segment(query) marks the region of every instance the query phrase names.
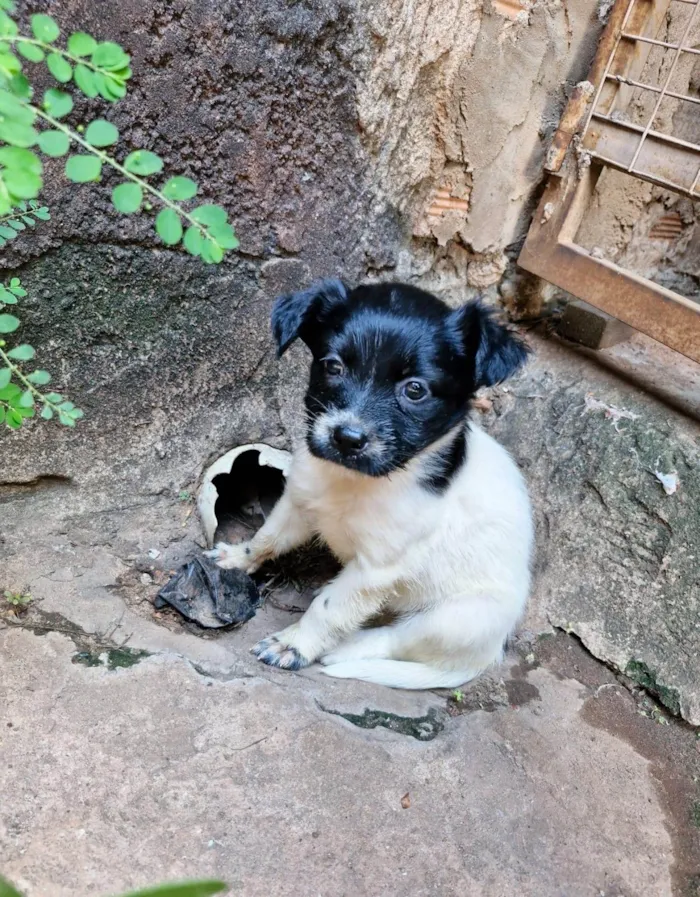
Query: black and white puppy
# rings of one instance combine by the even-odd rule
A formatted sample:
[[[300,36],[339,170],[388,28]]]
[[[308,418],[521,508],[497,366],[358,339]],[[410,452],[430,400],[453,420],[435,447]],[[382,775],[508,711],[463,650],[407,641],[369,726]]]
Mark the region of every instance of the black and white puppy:
[[[308,426],[306,442],[295,451],[285,491],[264,525],[250,542],[233,546],[221,543],[210,553],[222,567],[239,567],[249,572],[314,537],[320,537],[344,565],[339,575],[324,587],[300,621],[258,643],[252,651],[266,664],[295,670],[320,660],[329,675],[412,689],[459,686],[500,659],[505,641],[521,616],[529,591],[533,527],[524,480],[507,452],[467,418],[476,390],[504,380],[526,361],[527,348],[476,302],[454,310],[427,292],[397,283],[366,285],[351,290],[338,280],[328,280],[303,292],[279,297],[272,312],[272,328],[280,356],[299,337],[313,353],[306,403]],[[362,628],[383,610],[393,614],[393,623],[375,628]]]

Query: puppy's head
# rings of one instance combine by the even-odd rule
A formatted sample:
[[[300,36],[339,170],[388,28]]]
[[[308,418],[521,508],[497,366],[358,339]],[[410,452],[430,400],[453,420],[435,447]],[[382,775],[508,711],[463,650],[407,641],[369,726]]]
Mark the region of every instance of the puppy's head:
[[[454,310],[429,293],[404,284],[365,285],[350,290],[339,280],[327,280],[305,291],[280,297],[272,310],[272,328],[280,356],[297,337],[308,346],[313,356],[306,405],[309,420],[307,438],[310,451],[316,456],[371,476],[383,476],[401,467],[464,420],[476,390],[505,380],[526,360],[527,348],[509,331],[496,322],[477,301]]]

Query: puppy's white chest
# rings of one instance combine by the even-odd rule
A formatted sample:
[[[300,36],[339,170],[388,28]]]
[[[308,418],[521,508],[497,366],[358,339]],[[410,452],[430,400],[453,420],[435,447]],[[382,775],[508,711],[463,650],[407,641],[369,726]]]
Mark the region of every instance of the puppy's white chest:
[[[409,507],[411,503],[398,485],[385,478],[375,480],[364,476],[349,476],[342,469],[338,474],[327,464],[313,464],[295,467],[289,484],[295,494],[295,499],[308,515],[313,528],[342,562],[346,563],[354,558],[361,557],[379,565],[392,562],[416,536],[415,503],[412,514]]]

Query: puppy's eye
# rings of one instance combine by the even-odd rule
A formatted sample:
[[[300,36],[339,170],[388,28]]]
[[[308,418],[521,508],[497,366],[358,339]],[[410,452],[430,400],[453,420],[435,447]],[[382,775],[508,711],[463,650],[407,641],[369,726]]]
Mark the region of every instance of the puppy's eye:
[[[418,402],[425,398],[429,393],[428,387],[424,382],[417,380],[410,380],[403,385],[402,390],[403,395],[412,402]]]
[[[325,358],[322,362],[325,371],[329,376],[338,377],[343,375],[344,371],[344,366],[340,360],[336,358]]]

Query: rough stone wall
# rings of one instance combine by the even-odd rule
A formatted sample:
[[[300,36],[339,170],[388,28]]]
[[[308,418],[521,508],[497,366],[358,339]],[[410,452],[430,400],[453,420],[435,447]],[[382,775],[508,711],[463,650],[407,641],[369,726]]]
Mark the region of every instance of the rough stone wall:
[[[85,425],[70,433],[55,427],[32,428],[10,437],[2,433],[4,465],[16,480],[57,473],[110,487],[124,475],[124,488],[145,478],[158,490],[158,465],[169,468],[166,480],[194,480],[207,457],[235,443],[280,435],[275,396],[276,382],[268,323],[271,300],[280,292],[306,284],[310,278],[341,272],[352,281],[361,277],[376,253],[390,250],[400,238],[392,212],[372,211],[365,185],[368,164],[358,141],[353,69],[357,38],[351,26],[351,6],[339,0],[304,3],[172,2],[105,4],[68,0],[55,11],[64,30],[78,27],[121,41],[133,53],[134,83],[128,98],[108,113],[128,141],[152,148],[164,158],[167,172],[195,175],[205,196],[231,209],[243,249],[215,269],[156,243],[150,221],[115,215],[108,206],[110,175],[102,187],[65,188],[58,163],[50,163],[47,196],[54,218],[32,241],[18,241],[3,262],[21,275],[30,295],[24,305],[25,331],[51,370],[61,373],[57,381],[86,411]],[[75,122],[104,110],[101,104],[84,102],[73,115]],[[43,7],[39,2],[23,7],[27,13]]]
[[[601,25],[590,0],[519,7],[483,0],[390,0],[319,0],[262,2],[161,0],[148,5],[132,0],[116,5],[67,0],[53,9],[64,31],[79,27],[121,41],[133,55],[134,76],[129,97],[108,112],[126,141],[152,148],[164,158],[167,171],[195,175],[205,196],[229,208],[241,239],[241,251],[214,270],[155,241],[149,221],[115,215],[108,203],[111,173],[102,186],[65,187],[60,160],[49,161],[46,196],[54,217],[28,240],[16,241],[0,261],[21,275],[28,289],[23,335],[39,347],[47,367],[61,373],[56,385],[78,398],[88,417],[75,434],[54,427],[32,428],[3,440],[3,453],[15,479],[59,474],[113,482],[114,469],[138,480],[144,459],[166,459],[180,480],[193,479],[206,458],[233,443],[280,434],[267,319],[273,296],[320,276],[340,273],[352,281],[375,276],[408,278],[435,289],[454,302],[496,281],[506,265],[505,248],[524,233],[530,201],[541,177],[540,158],[570,83],[584,73]],[[82,101],[72,116],[76,122],[104,112],[103,103]],[[20,4],[23,17],[46,6],[38,0]],[[220,407],[235,407],[222,421]]]
[[[498,282],[507,266],[506,250],[526,234],[535,192],[541,180],[543,156],[570,87],[585,75],[603,24],[591,0],[529,3],[516,0],[426,0],[418,3],[400,0],[380,4],[363,0],[370,39],[358,87],[358,109],[364,144],[372,156],[377,194],[396,207],[415,238],[401,253],[395,271],[400,277],[415,280],[456,300],[463,298],[465,281],[472,290],[482,290]]]

